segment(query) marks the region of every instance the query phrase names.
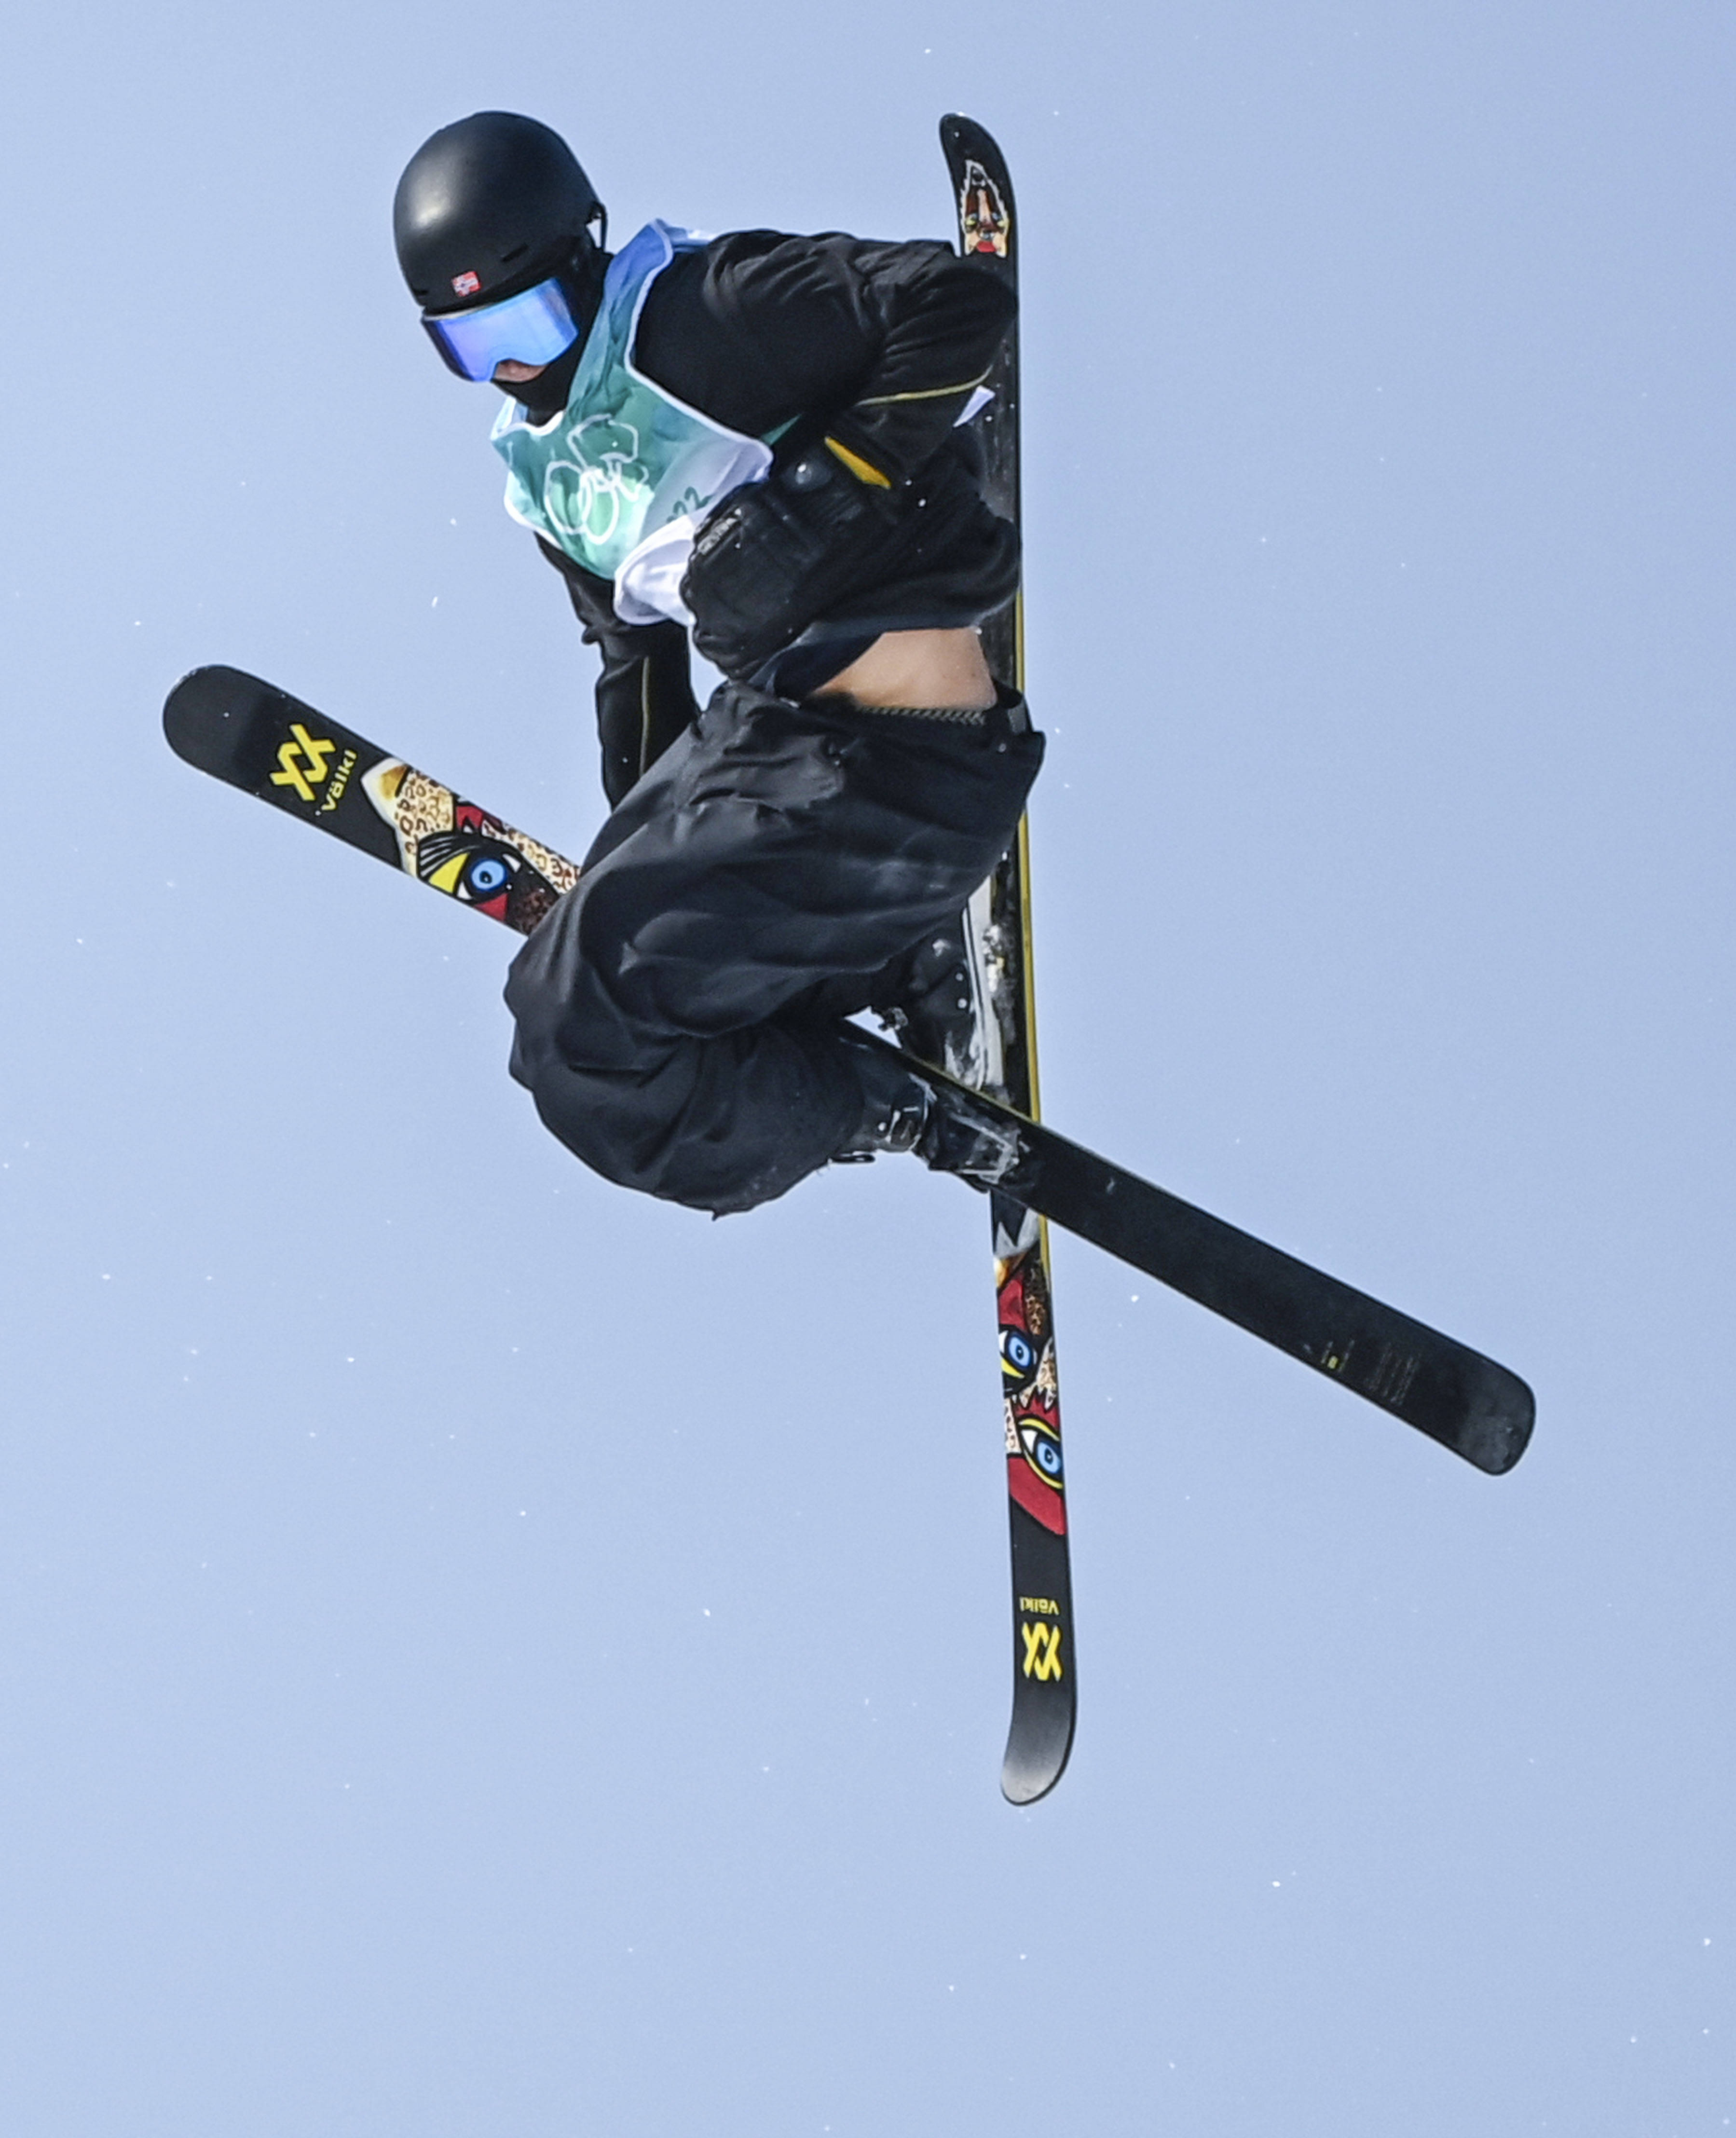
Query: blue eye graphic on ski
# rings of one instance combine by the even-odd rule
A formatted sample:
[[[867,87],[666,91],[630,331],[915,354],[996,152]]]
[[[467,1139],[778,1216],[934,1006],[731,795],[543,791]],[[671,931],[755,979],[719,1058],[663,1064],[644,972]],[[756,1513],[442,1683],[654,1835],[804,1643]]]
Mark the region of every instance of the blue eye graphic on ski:
[[[1036,1418],[1026,1415],[1019,1421],[1017,1430],[1025,1457],[1046,1481],[1059,1489],[1062,1483],[1063,1468],[1061,1443]]]
[[[544,905],[553,904],[553,890],[519,852],[485,832],[456,829],[428,834],[420,840],[417,855],[417,872],[422,881],[464,903],[478,905],[495,918],[509,920],[516,896],[521,906],[526,899],[549,893]]]
[[[368,800],[393,834],[401,866],[432,887],[527,935],[578,877],[571,863],[402,761],[388,759],[378,761],[363,776],[362,787]]]
[[[1022,1329],[1003,1325],[999,1333],[1003,1374],[1016,1383],[1025,1383],[1035,1376],[1040,1360],[1040,1354],[1035,1343]]]

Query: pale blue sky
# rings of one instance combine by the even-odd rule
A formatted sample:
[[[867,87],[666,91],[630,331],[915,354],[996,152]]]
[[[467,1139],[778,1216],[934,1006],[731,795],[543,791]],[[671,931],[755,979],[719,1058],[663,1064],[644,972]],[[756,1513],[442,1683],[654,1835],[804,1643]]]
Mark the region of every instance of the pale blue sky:
[[[5,27],[4,735],[23,886],[0,941],[0,2121],[11,2138],[1500,2138],[1539,2131],[1698,2138],[1736,2119],[1729,1341],[1733,18],[1718,5],[1074,5],[572,8],[187,4],[30,14]],[[217,659],[266,673],[572,852],[598,821],[588,670],[558,583],[500,509],[488,395],[439,367],[395,275],[388,203],[402,162],[435,125],[490,104],[529,110],[568,133],[626,234],[644,218],[944,234],[939,114],[968,108],[1002,138],[1024,209],[1031,697],[1054,741],[1033,813],[1046,1100],[1067,1132],[1513,1364],[1540,1397],[1534,1452],[1498,1483],[1070,1240],[1056,1257],[1082,1695],[1075,1764],[1051,1802],[1016,1814],[995,1789],[1007,1696],[1004,1495],[982,1204],[912,1166],[852,1169],[723,1226],[622,1196],[576,1169],[505,1076],[504,937],[188,772],[161,744],[158,708],[180,671]]]

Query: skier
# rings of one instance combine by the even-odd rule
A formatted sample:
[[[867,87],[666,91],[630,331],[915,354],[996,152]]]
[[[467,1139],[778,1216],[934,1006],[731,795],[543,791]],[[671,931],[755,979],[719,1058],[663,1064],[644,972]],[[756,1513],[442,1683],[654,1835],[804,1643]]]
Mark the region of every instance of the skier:
[[[491,437],[507,467],[507,510],[534,532],[603,662],[596,694],[609,816],[584,861],[582,879],[538,927],[510,971],[513,1075],[530,1090],[543,1121],[574,1154],[611,1180],[721,1215],[777,1197],[827,1159],[907,1149],[953,1170],[992,1169],[975,1133],[894,1060],[853,1043],[839,1018],[871,1005],[933,1055],[959,1011],[958,913],[1009,846],[1042,754],[1018,694],[990,677],[974,627],[1016,588],[1017,536],[983,500],[967,419],[1012,306],[998,283],[940,246],[744,231],[709,240],[656,221],[611,256],[604,209],[565,142],[534,119],[490,111],[441,129],[410,160],[393,203],[397,257],[431,339],[452,371],[508,391]],[[688,680],[688,631],[726,679],[700,713]]]

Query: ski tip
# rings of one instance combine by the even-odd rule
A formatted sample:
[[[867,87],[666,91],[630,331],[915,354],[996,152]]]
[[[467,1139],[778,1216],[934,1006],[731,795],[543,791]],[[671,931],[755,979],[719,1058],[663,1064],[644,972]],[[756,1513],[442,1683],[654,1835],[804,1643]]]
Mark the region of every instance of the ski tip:
[[[197,668],[183,676],[168,693],[163,711],[164,736],[176,754],[197,769],[225,776],[248,717],[262,698],[280,695],[258,678],[226,665],[214,664]]]
[[[1504,1475],[1518,1463],[1529,1444],[1535,1422],[1535,1398],[1530,1388],[1515,1374],[1491,1361],[1480,1361],[1483,1369],[1470,1394],[1461,1428],[1451,1443],[1455,1451],[1487,1475]]]

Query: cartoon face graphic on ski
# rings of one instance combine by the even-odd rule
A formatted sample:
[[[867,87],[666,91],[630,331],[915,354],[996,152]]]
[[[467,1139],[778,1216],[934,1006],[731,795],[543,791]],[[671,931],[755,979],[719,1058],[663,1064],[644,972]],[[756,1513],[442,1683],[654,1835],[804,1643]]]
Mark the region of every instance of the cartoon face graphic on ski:
[[[999,189],[981,164],[973,159],[966,160],[959,207],[961,241],[966,253],[1007,258],[1011,234],[1011,219]]]
[[[1011,1496],[1046,1528],[1061,1535],[1066,1529],[1057,1374],[1046,1272],[1040,1252],[1035,1245],[998,1267],[997,1301],[1004,1389],[1006,1442]]]
[[[526,935],[577,881],[577,871],[567,860],[399,759],[383,758],[364,774],[361,785],[369,803],[393,833],[402,867],[422,882]]]

